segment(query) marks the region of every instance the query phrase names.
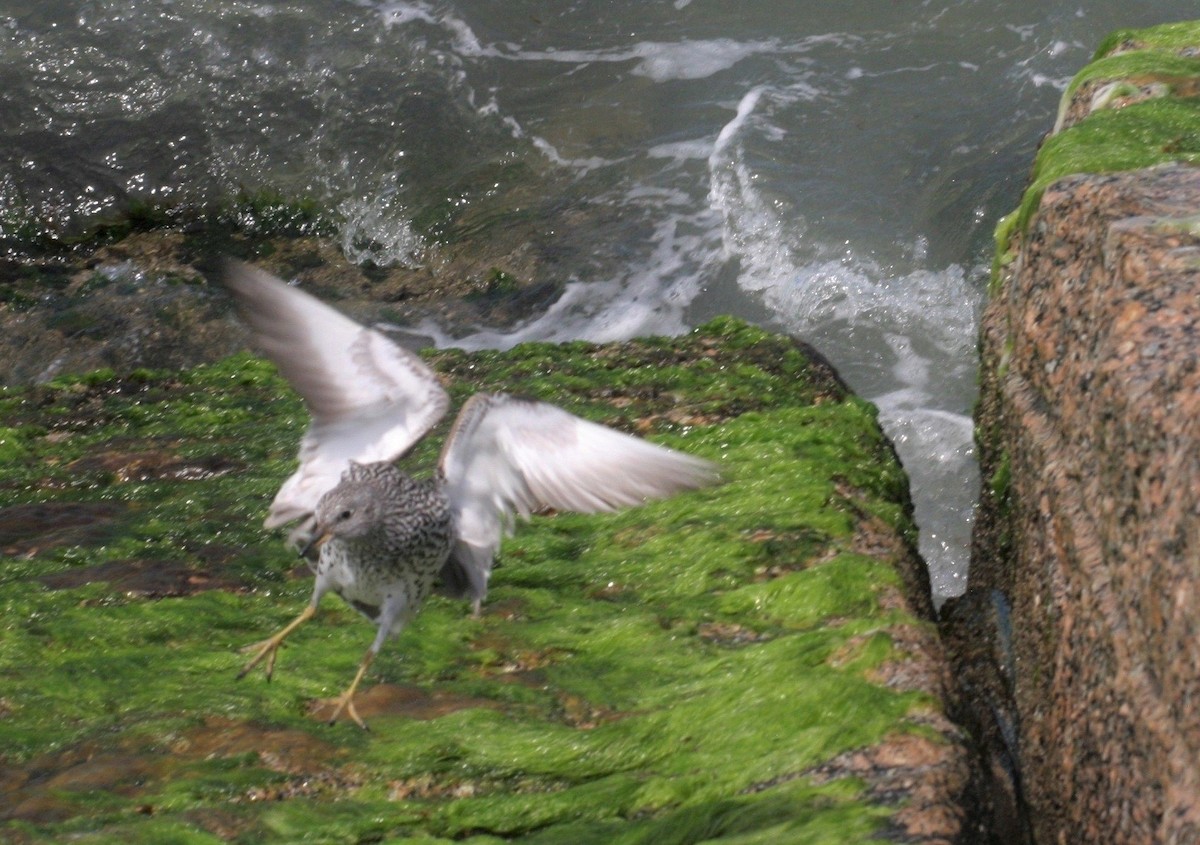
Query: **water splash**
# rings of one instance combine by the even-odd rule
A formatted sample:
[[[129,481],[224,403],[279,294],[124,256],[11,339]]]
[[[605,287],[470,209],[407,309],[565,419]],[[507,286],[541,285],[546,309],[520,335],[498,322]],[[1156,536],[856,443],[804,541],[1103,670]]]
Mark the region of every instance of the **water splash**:
[[[395,194],[391,192],[346,199],[338,205],[338,210],[343,219],[338,233],[342,251],[349,260],[360,265],[372,264],[379,267],[398,266],[414,267],[419,265],[424,244],[420,237],[412,230],[406,210]]]
[[[816,344],[835,364],[854,389],[879,405],[881,421],[908,469],[921,532],[921,551],[929,567],[934,593],[941,598],[965,590],[970,531],[978,483],[969,410],[974,387],[974,343],[979,311],[982,267],[969,272],[958,264],[935,270],[921,265],[928,259],[923,239],[908,249],[908,267],[881,265],[847,242],[838,250],[811,238],[802,216],[780,199],[767,196],[748,161],[741,139],[754,129],[756,112],[772,93],[762,86],[749,90],[738,102],[734,117],[721,129],[709,157],[710,203],[722,221],[722,247],[727,258],[739,262],[738,285],[761,300],[785,329]]]
[[[469,349],[506,349],[525,341],[563,341],[581,339],[601,343],[648,335],[676,335],[690,329],[685,312],[700,290],[702,281],[714,271],[715,256],[705,247],[705,229],[686,217],[667,216],[658,221],[649,240],[649,251],[608,280],[568,282],[561,297],[545,312],[510,330],[481,329],[465,336],[452,336],[434,320],[423,321],[414,330],[432,339],[436,346]],[[653,192],[659,201],[666,199],[667,192]],[[652,201],[650,193],[643,193],[641,199]]]

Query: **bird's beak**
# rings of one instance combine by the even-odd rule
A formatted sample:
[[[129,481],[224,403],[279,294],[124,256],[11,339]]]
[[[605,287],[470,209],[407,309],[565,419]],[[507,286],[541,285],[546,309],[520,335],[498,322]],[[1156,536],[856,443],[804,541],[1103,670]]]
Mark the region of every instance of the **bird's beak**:
[[[319,550],[322,545],[330,539],[332,535],[332,531],[325,531],[314,534],[313,539],[308,542],[300,551],[300,557],[309,558],[311,554]]]

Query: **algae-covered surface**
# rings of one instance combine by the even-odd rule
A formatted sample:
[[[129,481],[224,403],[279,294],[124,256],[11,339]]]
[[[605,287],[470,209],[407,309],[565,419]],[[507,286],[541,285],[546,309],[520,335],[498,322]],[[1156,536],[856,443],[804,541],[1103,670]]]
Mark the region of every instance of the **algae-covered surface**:
[[[1092,62],[1080,70],[1068,86],[1060,112],[1060,124],[1068,112],[1081,112],[1081,118],[1046,139],[1038,153],[1026,192],[1018,209],[1000,221],[996,231],[997,255],[992,288],[997,289],[1000,268],[1014,256],[1013,235],[1024,231],[1035,214],[1045,189],[1056,180],[1072,174],[1131,170],[1173,162],[1200,164],[1200,61],[1196,57],[1200,47],[1200,22],[1178,22],[1140,30],[1120,30],[1107,37]]]
[[[873,798],[861,780],[812,776],[837,755],[899,736],[934,737],[923,721],[938,706],[928,694],[886,682],[886,666],[905,657],[895,632],[928,627],[903,610],[895,561],[913,539],[905,480],[868,404],[856,399],[793,343],[723,319],[684,337],[617,345],[524,345],[506,353],[430,355],[459,403],[473,390],[506,387],[721,463],[726,484],[611,516],[540,516],[505,543],[482,618],[470,618],[466,605],[436,597],[374,663],[358,705],[371,730],[323,722],[320,700],[344,689],[374,632],[370,625],[334,597],[288,642],[270,684],[258,673],[236,682],[245,647],[293,618],[308,598],[310,578],[281,540],[260,528],[266,504],[291,468],[304,410],[269,365],[246,354],[183,372],[94,373],[0,396],[0,837],[16,842],[563,842],[858,842],[880,834],[895,809]],[[898,544],[864,542],[864,524],[895,530]],[[433,463],[437,436],[411,458],[416,467]]]
[[[1200,165],[1200,25],[1200,21],[1183,21],[1138,30],[1126,29],[1113,32],[1098,47],[1092,62],[1080,70],[1068,85],[1060,108],[1059,123],[1072,111],[1079,117],[1061,131],[1053,132],[1042,144],[1020,205],[998,223],[995,233],[996,248],[989,291],[994,296],[1003,290],[1008,271],[1017,254],[1021,238],[1035,216],[1045,190],[1057,180],[1074,174],[1128,171],[1176,162]],[[985,471],[986,487],[1000,508],[1007,508],[1008,457],[1001,453]],[[977,435],[986,450],[992,435],[980,430]]]

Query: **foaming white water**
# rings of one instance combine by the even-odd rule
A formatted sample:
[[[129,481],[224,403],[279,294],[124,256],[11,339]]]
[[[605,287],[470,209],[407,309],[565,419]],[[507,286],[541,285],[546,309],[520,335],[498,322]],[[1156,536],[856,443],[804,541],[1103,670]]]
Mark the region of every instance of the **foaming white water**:
[[[881,422],[895,446],[909,475],[917,523],[921,526],[920,551],[928,566],[932,590],[936,598],[959,595],[966,589],[967,571],[965,552],[969,547],[979,476],[974,452],[973,421],[969,415],[903,402],[894,405],[888,396],[874,398],[880,410]]]
[[[748,58],[761,55],[774,56],[785,62],[814,47],[831,44],[850,45],[860,42],[860,37],[839,33],[820,33],[789,41],[778,38],[684,38],[669,41],[648,40],[622,44],[618,47],[533,49],[514,42],[487,43],[481,39],[467,22],[444,7],[407,0],[387,0],[383,2],[359,1],[374,8],[385,28],[390,29],[419,24],[441,28],[452,37],[454,58],[495,59],[514,62],[553,63],[581,66],[597,63],[633,63],[632,75],[647,78],[657,83],[705,79],[732,68]]]
[[[654,42],[638,44],[633,52],[640,61],[633,71],[635,75],[645,76],[656,82],[705,78],[732,67],[750,55],[779,52],[779,43],[773,40],[758,42],[740,42],[729,39],[716,39],[707,41],[683,41],[675,43]]]
[[[594,156],[583,158],[569,158],[561,154],[557,148],[546,139],[536,135],[529,135],[514,116],[507,115],[501,118],[501,123],[508,128],[513,138],[520,140],[526,140],[553,164],[575,170],[578,175],[585,175],[592,170],[620,164],[625,159],[615,160]],[[476,111],[482,116],[500,115],[500,105],[493,99]]]
[[[827,355],[854,389],[879,406],[880,420],[909,473],[917,520],[922,529],[920,545],[936,596],[958,595],[965,589],[970,532],[979,479],[974,457],[973,427],[968,404],[973,393],[975,371],[973,353],[980,298],[962,267],[891,274],[865,260],[849,258],[800,266],[784,263],[746,275],[756,292],[791,334],[810,340]],[[741,241],[743,264],[761,265],[780,256],[778,244],[756,245]],[[864,357],[863,349],[877,350]]]
[[[436,346],[468,349],[506,349],[525,341],[563,341],[581,339],[596,342],[618,341],[638,336],[680,334],[689,329],[684,312],[700,290],[702,280],[716,271],[706,264],[713,259],[712,250],[704,246],[705,235],[685,219],[670,215],[659,222],[651,239],[651,251],[610,280],[568,283],[560,297],[546,312],[510,330],[502,331],[484,328],[464,336],[451,336],[435,321],[427,320],[416,327],[416,331],[431,338]]]
[[[709,157],[710,167],[720,166],[728,148],[756,107],[765,89],[764,85],[753,88],[742,97],[737,106],[734,118],[723,126],[716,139]]]
[[[402,27],[415,22],[445,29],[453,35],[456,51],[459,55],[480,56],[490,54],[491,50],[483,46],[470,26],[463,19],[426,3],[400,2],[386,2],[375,4],[367,2],[362,5],[375,6],[381,21],[387,29]]]
[[[780,52],[784,49],[777,40],[739,40],[724,38],[672,41],[646,41],[611,49],[565,49],[539,50],[523,49],[519,44],[484,44],[464,20],[428,4],[401,1],[380,3],[377,7],[380,18],[387,28],[401,27],[415,22],[443,28],[452,34],[456,52],[461,56],[531,62],[552,62],[579,65],[598,62],[636,62],[632,72],[658,82],[701,79],[732,67],[747,57],[758,54]]]
[[[709,156],[710,203],[722,221],[722,247],[727,258],[739,262],[738,285],[759,298],[791,333],[815,343],[837,367],[849,384],[879,407],[881,420],[909,473],[921,538],[921,552],[927,563],[935,596],[957,595],[965,590],[969,541],[978,477],[973,448],[973,426],[966,403],[973,394],[975,335],[981,300],[979,286],[960,265],[934,269],[921,266],[925,259],[923,243],[912,249],[906,267],[884,266],[856,251],[850,242],[835,249],[811,242],[802,218],[779,201],[767,198],[744,155],[742,139],[753,128],[754,115],[768,92],[757,86],[740,99],[733,118],[722,128]]]
[[[616,49],[586,50],[526,50],[510,44],[503,48],[485,48],[482,54],[513,61],[562,63],[580,65],[597,62],[614,63],[634,62],[632,73],[658,82],[703,79],[733,67],[741,61],[753,55],[783,52],[781,45],[776,40],[754,41],[736,41],[730,39],[686,40],[678,42],[646,41]]]

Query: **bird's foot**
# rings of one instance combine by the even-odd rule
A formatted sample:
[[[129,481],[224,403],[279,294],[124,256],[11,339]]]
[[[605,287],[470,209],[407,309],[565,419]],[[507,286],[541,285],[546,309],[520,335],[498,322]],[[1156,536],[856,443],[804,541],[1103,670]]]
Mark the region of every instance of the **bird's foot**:
[[[334,710],[328,724],[334,724],[343,711],[363,730],[367,730],[367,726],[358,713],[353,702],[353,697],[368,668],[374,659],[375,652],[374,647],[366,652],[353,680],[349,686],[338,698],[322,702],[334,705]]]
[[[290,624],[266,640],[252,644],[241,649],[243,653],[254,652],[254,655],[238,674],[237,679],[243,678],[261,662],[266,659],[265,675],[268,681],[271,679],[278,650],[288,635],[315,614],[317,608],[310,603]]]
[[[254,652],[254,656],[246,663],[237,675],[239,681],[248,674],[261,662],[266,658],[265,675],[267,681],[271,680],[278,650],[284,640],[278,634],[261,642],[256,642],[239,649],[240,654]]]
[[[354,688],[350,688],[336,698],[319,701],[318,706],[330,705],[334,708],[332,714],[328,720],[328,724],[333,725],[344,711],[362,730],[369,730],[366,724],[358,713],[353,702]]]

